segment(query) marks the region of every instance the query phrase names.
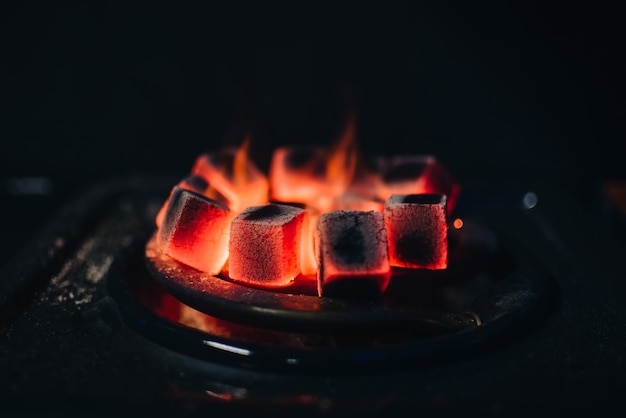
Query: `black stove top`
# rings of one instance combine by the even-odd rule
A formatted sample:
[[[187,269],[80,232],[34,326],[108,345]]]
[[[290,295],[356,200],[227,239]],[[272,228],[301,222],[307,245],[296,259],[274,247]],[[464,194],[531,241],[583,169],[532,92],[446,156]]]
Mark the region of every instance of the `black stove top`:
[[[80,413],[86,410],[122,415],[136,410],[151,414],[183,414],[243,413],[250,415],[346,416],[414,415],[416,411],[444,416],[471,414],[489,416],[545,412],[559,414],[623,407],[624,374],[623,347],[626,342],[623,267],[624,242],[608,228],[601,211],[594,215],[567,191],[484,188],[464,188],[456,214],[489,230],[504,249],[508,248],[516,261],[503,262],[501,253],[480,269],[490,272],[485,277],[512,275],[494,292],[478,291],[482,304],[473,306],[479,317],[465,317],[463,326],[423,335],[424,326],[399,328],[400,339],[370,341],[362,338],[347,346],[338,339],[299,346],[284,342],[295,334],[247,341],[233,333],[216,336],[157,315],[146,300],[131,291],[136,280],[153,280],[145,264],[145,248],[154,230],[154,216],[176,177],[139,176],[96,182],[63,204],[36,239],[24,246],[2,271],[2,333],[0,337],[0,382],[4,412]],[[458,284],[441,288],[443,293],[458,295]],[[154,280],[150,286],[166,293]]]

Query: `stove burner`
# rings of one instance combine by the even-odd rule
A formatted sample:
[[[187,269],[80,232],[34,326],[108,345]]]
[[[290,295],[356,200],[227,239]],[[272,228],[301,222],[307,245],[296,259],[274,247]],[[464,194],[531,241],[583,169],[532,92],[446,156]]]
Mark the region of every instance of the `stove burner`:
[[[376,367],[406,366],[410,362],[450,358],[510,332],[520,334],[524,324],[537,317],[547,306],[551,295],[550,282],[532,260],[518,249],[501,243],[493,232],[479,223],[465,218],[463,228],[450,230],[450,267],[445,270],[399,270],[394,272],[389,288],[381,300],[354,300],[318,296],[303,280],[283,289],[269,290],[241,285],[220,277],[212,277],[182,264],[161,252],[156,245],[154,235],[148,240],[144,254],[137,254],[131,268],[124,274],[109,281],[110,288],[127,323],[139,333],[161,344],[200,358],[248,368],[314,372],[371,370]]]

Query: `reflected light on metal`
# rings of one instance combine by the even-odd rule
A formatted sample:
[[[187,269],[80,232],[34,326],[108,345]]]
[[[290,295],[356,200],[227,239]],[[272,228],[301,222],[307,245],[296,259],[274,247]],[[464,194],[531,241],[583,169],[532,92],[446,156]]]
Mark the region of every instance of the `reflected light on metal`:
[[[524,208],[526,209],[530,209],[534,208],[537,204],[538,202],[538,198],[536,194],[532,192],[527,192],[523,197],[522,203]]]
[[[203,343],[208,346],[221,350],[244,356],[249,356],[253,353],[249,350],[227,344],[216,342],[217,341],[204,340]]]

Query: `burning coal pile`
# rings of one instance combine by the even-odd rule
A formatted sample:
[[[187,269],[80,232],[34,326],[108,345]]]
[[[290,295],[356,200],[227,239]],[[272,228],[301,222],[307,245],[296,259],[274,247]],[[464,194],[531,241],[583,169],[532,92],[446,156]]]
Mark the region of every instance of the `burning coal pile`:
[[[446,169],[432,155],[407,155],[359,157],[355,145],[354,124],[349,125],[334,147],[290,146],[273,149],[268,174],[262,172],[248,154],[249,140],[238,147],[198,155],[188,177],[175,184],[156,217],[156,241],[158,249],[166,256],[209,275],[258,288],[273,289],[288,287],[295,279],[315,281],[318,297],[349,294],[351,289],[367,287],[379,294],[384,293],[395,270],[410,269],[442,270],[447,268],[449,219],[461,189]]]

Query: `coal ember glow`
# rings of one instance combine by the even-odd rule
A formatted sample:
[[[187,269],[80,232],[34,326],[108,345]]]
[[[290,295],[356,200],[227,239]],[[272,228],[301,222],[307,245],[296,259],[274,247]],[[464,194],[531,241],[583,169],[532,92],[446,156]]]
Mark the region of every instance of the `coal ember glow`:
[[[436,269],[443,269],[447,268],[448,230],[446,196],[435,194],[412,194],[406,195],[394,194],[386,202],[384,211],[385,223],[389,236],[388,240],[391,265],[398,267]]]
[[[319,261],[318,284],[318,295],[342,295],[342,293],[361,292],[364,287],[367,292],[374,289],[374,294],[382,293],[386,290],[391,274],[387,244],[387,235],[385,227],[383,213],[372,211],[335,210],[321,216],[318,224],[317,243]]]
[[[384,294],[395,269],[443,270],[447,268],[449,219],[461,189],[449,173],[432,155],[359,156],[355,142],[354,123],[349,123],[334,147],[308,146],[287,146],[274,149],[267,174],[263,173],[249,155],[249,138],[238,147],[198,155],[189,175],[175,185],[156,216],[158,250],[172,259],[212,276],[254,287],[272,289],[290,286],[295,280],[310,281],[318,296],[351,294],[367,288],[371,294]]]
[[[235,281],[256,284],[263,286],[276,287],[287,285],[300,274],[299,252],[302,233],[302,226],[307,212],[303,209],[291,206],[275,204],[269,204],[260,206],[253,206],[245,209],[235,217],[231,225],[231,230],[229,250],[230,258],[229,276]]]

